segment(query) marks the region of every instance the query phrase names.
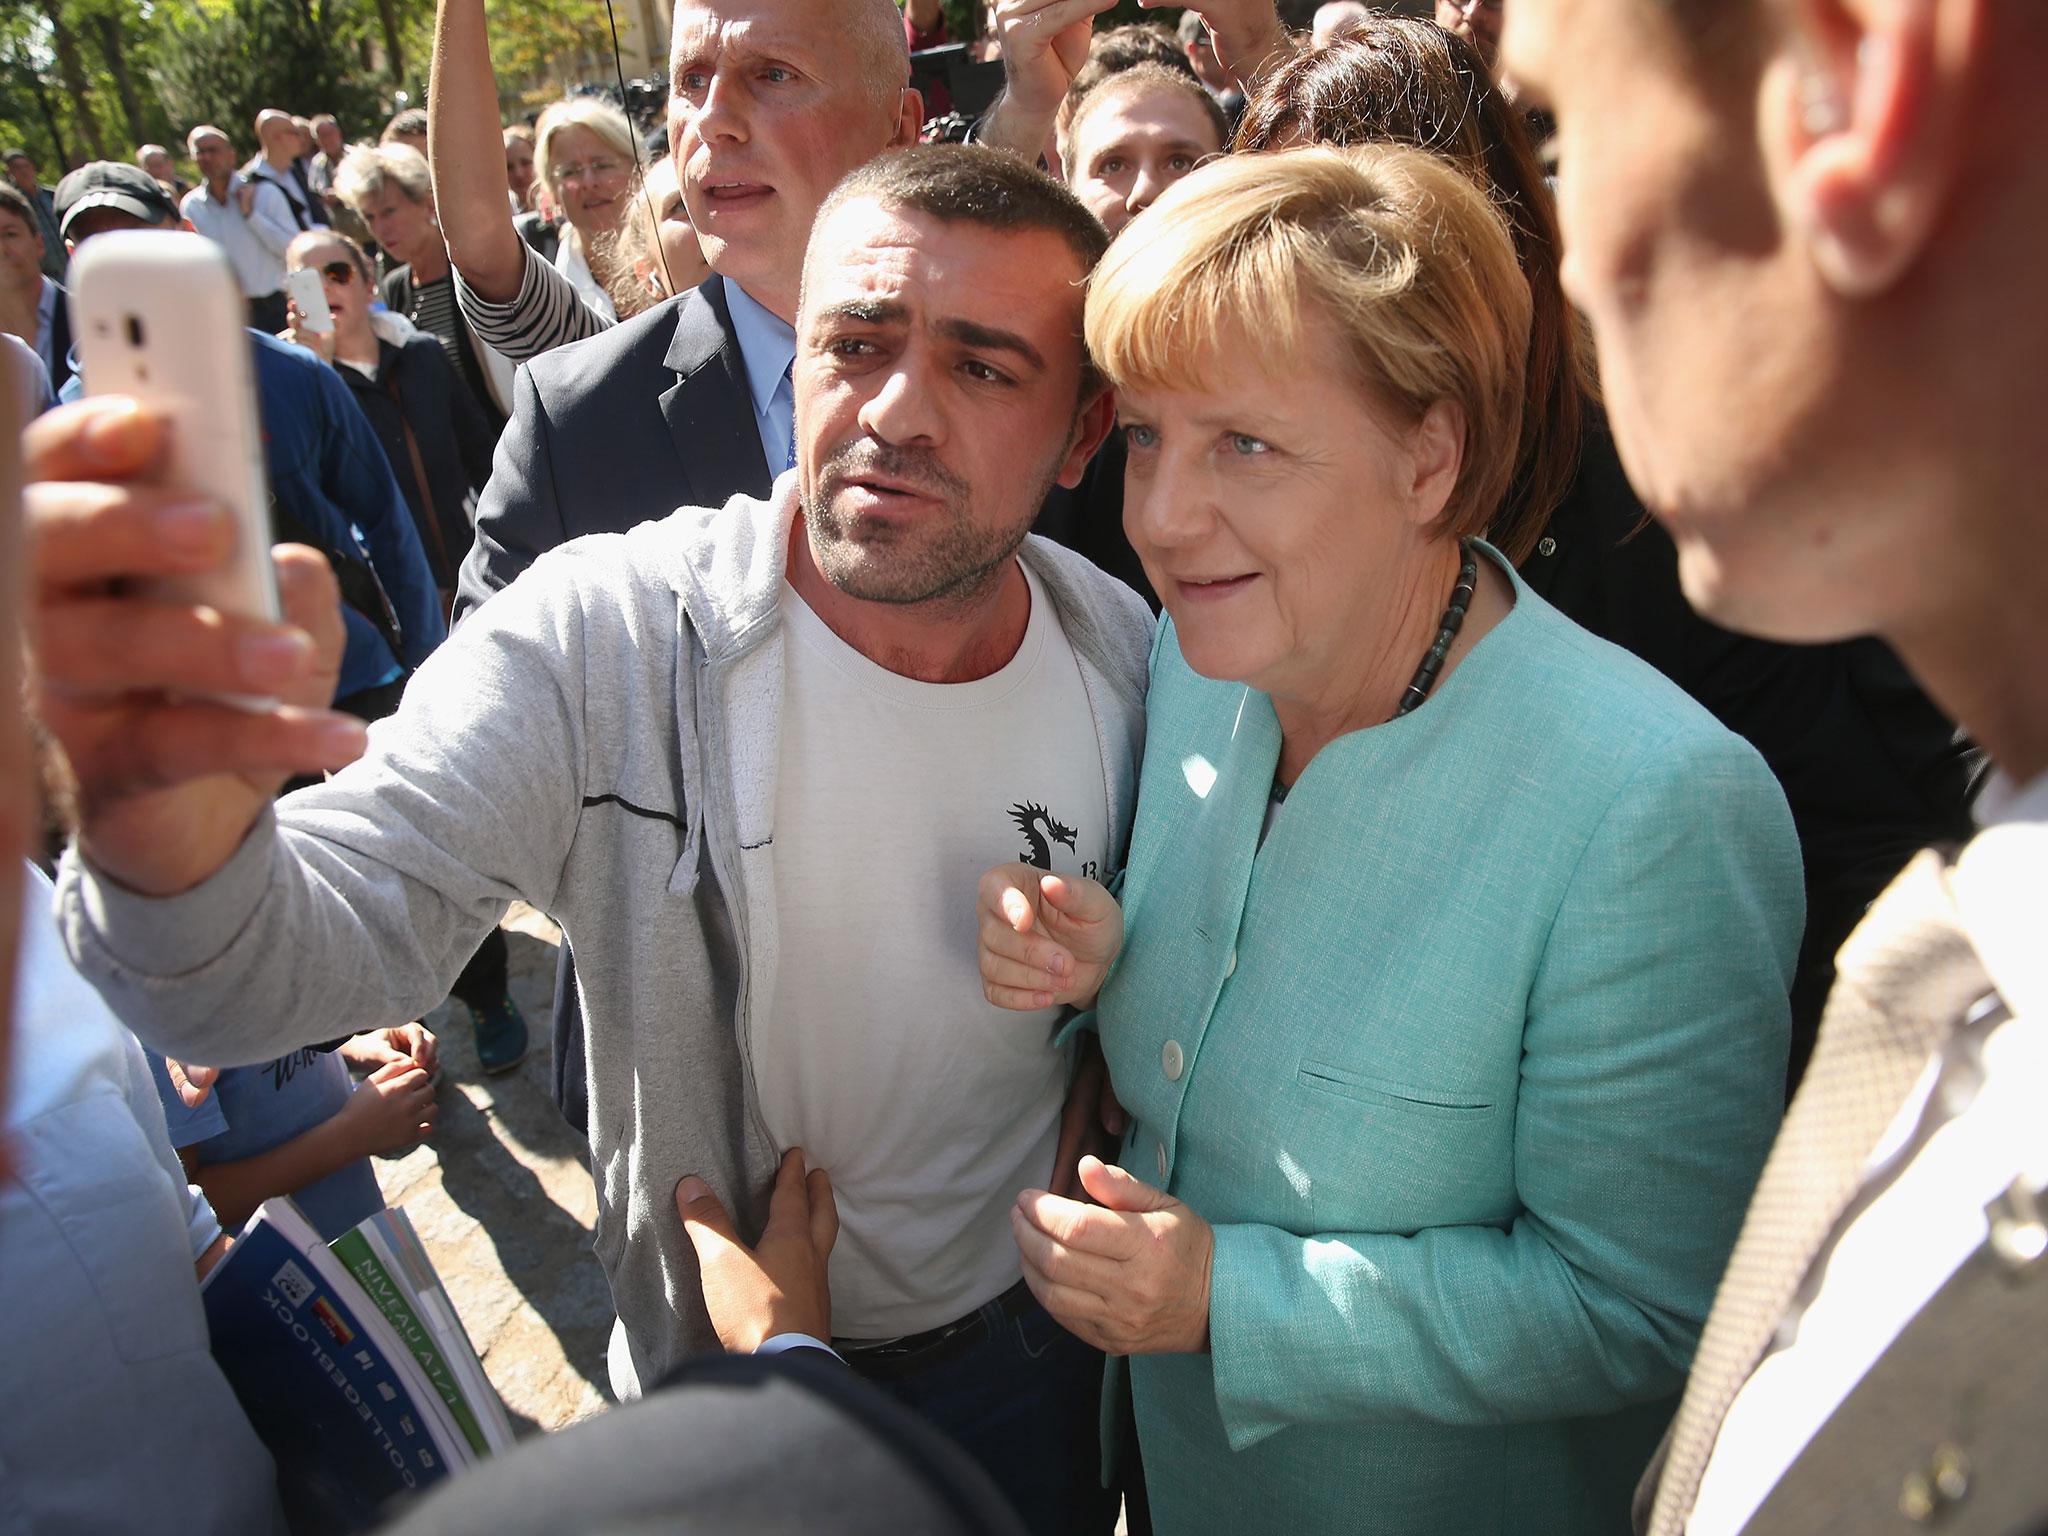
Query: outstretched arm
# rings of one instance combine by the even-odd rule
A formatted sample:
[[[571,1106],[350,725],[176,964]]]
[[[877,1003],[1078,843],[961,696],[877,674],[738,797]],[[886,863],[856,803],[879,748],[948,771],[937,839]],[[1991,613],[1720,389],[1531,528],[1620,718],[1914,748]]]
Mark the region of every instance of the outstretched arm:
[[[249,1156],[210,1164],[199,1160],[193,1147],[180,1152],[195,1183],[202,1189],[224,1227],[235,1232],[270,1197],[292,1194],[368,1156],[401,1152],[419,1143],[431,1131],[437,1114],[433,1088],[424,1071],[409,1062],[383,1065],[357,1088],[338,1113],[277,1145]]]
[[[157,431],[132,403],[99,399],[39,419],[29,435],[36,685],[45,723],[64,747],[79,780],[80,846],[65,856],[60,917],[75,960],[146,1043],[175,1058],[233,1065],[418,1014],[436,1002],[512,897],[553,903],[581,799],[584,593],[574,579],[505,603],[421,668],[367,761],[286,801],[281,822],[269,803],[285,774],[339,767],[364,748],[361,722],[337,720],[310,703],[331,693],[342,640],[335,579],[315,550],[298,550],[279,562],[286,610],[303,627],[263,625],[152,597],[135,578],[212,570],[230,555],[227,518],[129,482],[153,460]],[[265,712],[200,701],[198,692],[271,695],[287,702]]]
[[[518,297],[525,265],[525,248],[514,227],[504,173],[505,156],[495,82],[488,49],[484,0],[441,0],[437,8],[432,68],[428,94],[430,164],[436,204],[451,263],[478,297],[504,304]]]
[[[1092,39],[1094,17],[1109,9],[1115,0],[998,0],[993,14],[1006,78],[1002,93],[975,133],[978,142],[1008,150],[1036,165],[1047,144],[1062,100],[1087,58]]]
[[[164,428],[131,402],[102,397],[59,408],[36,420],[24,436],[30,584],[35,616],[35,681],[41,718],[66,751],[79,785],[80,845],[100,869],[131,890],[164,896],[193,887],[226,863],[288,775],[340,768],[363,750],[362,723],[326,710],[338,677],[344,636],[338,590],[326,561],[315,550],[281,549],[276,570],[286,623],[276,624],[149,601],[135,592],[146,579],[208,572],[230,558],[236,532],[224,509],[179,498],[148,483]],[[276,698],[280,707],[260,712],[200,700],[206,694]]]

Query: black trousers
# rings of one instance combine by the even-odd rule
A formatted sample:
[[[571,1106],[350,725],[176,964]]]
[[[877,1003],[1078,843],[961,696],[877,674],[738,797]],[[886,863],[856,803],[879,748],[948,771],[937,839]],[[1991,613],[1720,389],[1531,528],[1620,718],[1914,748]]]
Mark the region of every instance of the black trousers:
[[[479,1010],[507,996],[509,951],[506,937],[502,929],[493,927],[451,986],[451,994],[473,1010]]]

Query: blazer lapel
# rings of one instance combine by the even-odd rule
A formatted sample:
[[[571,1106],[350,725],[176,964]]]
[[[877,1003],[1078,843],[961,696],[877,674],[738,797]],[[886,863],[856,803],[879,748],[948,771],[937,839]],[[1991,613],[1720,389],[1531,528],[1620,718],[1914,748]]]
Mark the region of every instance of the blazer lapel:
[[[668,424],[683,479],[684,494],[677,504],[719,507],[736,493],[766,499],[773,481],[761,448],[744,362],[723,296],[722,280],[714,275],[677,307],[677,323],[664,364],[680,377],[660,397],[660,409]]]

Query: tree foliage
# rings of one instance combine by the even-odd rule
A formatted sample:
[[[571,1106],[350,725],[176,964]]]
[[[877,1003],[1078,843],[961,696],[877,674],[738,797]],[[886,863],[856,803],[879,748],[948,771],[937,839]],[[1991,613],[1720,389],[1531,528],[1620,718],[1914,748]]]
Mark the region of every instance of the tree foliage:
[[[328,111],[359,129],[382,123],[382,93],[375,78],[363,67],[362,18],[350,8],[323,0],[230,0],[215,6],[190,6],[165,17],[152,66],[166,108],[180,126],[214,122],[244,151],[254,151],[252,120],[266,106],[305,114]]]
[[[245,151],[254,151],[252,116],[268,105],[307,115],[333,111],[351,137],[373,137],[398,106],[425,104],[434,0],[0,0],[0,143],[24,145],[37,160],[47,184],[90,157],[130,158],[139,142],[163,142],[182,161],[184,132],[199,122],[216,122]],[[488,0],[491,51],[508,117],[526,114],[575,83],[610,78],[610,49],[603,0]],[[636,0],[617,0],[622,26]]]

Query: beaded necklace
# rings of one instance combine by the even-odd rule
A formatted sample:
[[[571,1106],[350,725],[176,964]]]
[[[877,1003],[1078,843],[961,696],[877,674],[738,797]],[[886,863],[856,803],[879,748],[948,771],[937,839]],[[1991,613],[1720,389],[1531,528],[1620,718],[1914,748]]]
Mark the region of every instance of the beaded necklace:
[[[1391,719],[1397,719],[1409,713],[1426,699],[1433,687],[1449,650],[1461,628],[1476,590],[1477,558],[1469,541],[1461,541],[1462,559],[1458,580],[1441,620],[1438,632]]]
[[[1434,687],[1450,648],[1461,629],[1475,593],[1478,573],[1477,558],[1470,540],[1461,540],[1462,559],[1458,578],[1434,639],[1389,721],[1401,718],[1423,703]],[[1275,801],[1284,802],[1289,788],[1275,777],[1272,796]]]

